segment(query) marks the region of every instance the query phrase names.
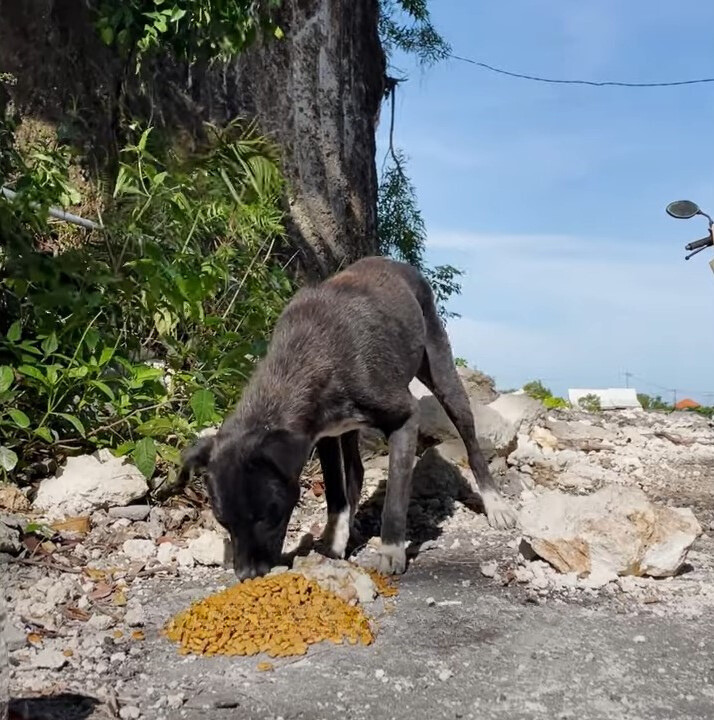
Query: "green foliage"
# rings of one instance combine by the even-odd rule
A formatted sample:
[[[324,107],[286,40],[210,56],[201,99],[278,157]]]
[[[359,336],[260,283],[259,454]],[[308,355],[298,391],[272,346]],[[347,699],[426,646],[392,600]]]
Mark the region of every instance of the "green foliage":
[[[446,309],[446,303],[449,297],[460,292],[460,285],[456,279],[463,272],[450,265],[427,267],[424,258],[426,239],[426,231],[423,219],[417,203],[415,188],[405,173],[405,157],[397,150],[392,157],[393,162],[385,168],[379,185],[377,213],[378,243],[380,253],[411,264],[419,268],[428,279],[432,287],[440,314],[444,319],[458,315]]]
[[[281,4],[280,0],[92,0],[92,5],[97,17],[97,28],[102,39],[108,45],[115,46],[123,57],[133,59],[137,70],[145,56],[170,51],[176,58],[190,62],[201,60],[227,59],[239,53],[253,42],[261,31],[270,31],[277,37],[282,37],[282,33],[272,20],[273,11]]]
[[[535,380],[524,384],[523,389],[529,396],[542,401],[548,397],[552,397],[552,393],[550,389],[545,386],[540,380]]]
[[[415,55],[421,64],[430,65],[447,58],[451,51],[450,46],[434,27],[432,23],[427,0],[380,0],[380,10],[379,29],[381,41],[387,55],[390,56],[396,50]]]
[[[387,84],[385,99],[391,98],[392,127],[389,142],[389,162],[385,164],[379,184],[378,199],[378,245],[381,253],[414,265],[422,271],[432,286],[440,315],[445,320],[459,314],[446,310],[446,304],[449,298],[460,293],[461,288],[457,278],[464,273],[451,265],[428,267],[424,261],[426,230],[417,200],[416,191],[406,172],[406,157],[393,145],[394,99],[397,80]],[[388,58],[397,50],[416,55],[421,65],[430,65],[448,57],[451,50],[448,44],[435,29],[431,21],[427,0],[380,0],[379,32],[382,45]]]
[[[583,397],[578,401],[578,406],[587,412],[594,413],[598,413],[602,411],[601,401],[599,397],[593,393],[589,393]]]
[[[674,409],[672,404],[665,401],[660,395],[652,396],[642,393],[638,393],[637,397],[644,410],[661,411],[671,411]]]
[[[459,357],[455,357],[454,360],[455,365],[458,369],[458,367],[466,368],[468,367],[468,363],[466,359],[464,358]]]
[[[549,396],[542,399],[544,406],[549,409],[565,409],[570,407],[570,403],[561,397],[555,396]]]
[[[0,251],[0,465],[3,473],[16,473],[41,454],[78,452],[104,446],[131,456],[148,478],[159,463],[177,463],[179,446],[196,431],[218,420],[236,401],[274,322],[293,289],[282,269],[270,260],[273,245],[283,234],[280,200],[283,187],[274,149],[250,128],[235,122],[224,129],[209,127],[209,139],[196,155],[185,160],[166,150],[150,129],[134,128],[135,138],[124,150],[102,232],[76,238],[78,242],[51,255],[37,250],[53,234],[46,215],[47,205],[73,201],[75,191],[67,178],[66,149],[3,153],[11,172],[2,181],[11,182],[18,193],[17,201],[0,200],[0,230],[7,243]]]
[[[524,384],[523,389],[526,394],[535,399],[539,400],[544,404],[546,408],[552,409],[567,408],[571,405],[563,398],[553,395],[550,389],[545,386],[540,380],[535,380]]]

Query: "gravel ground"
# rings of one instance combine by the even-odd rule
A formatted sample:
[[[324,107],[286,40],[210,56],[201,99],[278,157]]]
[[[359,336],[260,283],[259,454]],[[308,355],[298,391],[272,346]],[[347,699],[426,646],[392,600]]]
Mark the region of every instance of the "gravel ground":
[[[447,479],[417,476],[411,518],[412,534],[422,545],[399,584],[397,600],[373,609],[379,627],[375,643],[368,647],[317,645],[304,657],[275,661],[273,671],[261,672],[256,666],[262,658],[182,658],[159,631],[168,618],[194,600],[234,581],[226,569],[192,563],[158,565],[127,556],[125,540],[149,539],[154,546],[168,537],[183,550],[203,528],[212,526],[210,516],[191,507],[156,510],[145,522],[122,522],[95,513],[90,535],[69,551],[71,567],[79,556],[82,566],[124,569],[108,581],[46,566],[6,564],[4,581],[10,616],[12,718],[69,720],[109,718],[285,718],[415,718],[631,719],[710,718],[714,715],[714,449],[714,434],[707,421],[682,415],[606,414],[599,423],[618,437],[600,450],[561,448],[545,459],[534,458],[529,444],[521,437],[518,451],[499,465],[504,485],[518,495],[546,485],[585,495],[608,481],[641,487],[650,499],[679,507],[691,507],[705,531],[693,546],[683,573],[669,579],[623,578],[594,589],[583,582],[569,583],[542,562],[527,562],[518,554],[518,532],[491,530],[484,519],[456,501]],[[366,539],[374,530],[386,459],[378,456],[369,461],[360,527]],[[324,520],[318,478],[307,478],[305,495],[290,530],[292,542]],[[591,427],[578,414],[554,414],[552,418]],[[580,485],[561,461],[580,464]],[[133,545],[130,552],[141,555],[142,546]]]

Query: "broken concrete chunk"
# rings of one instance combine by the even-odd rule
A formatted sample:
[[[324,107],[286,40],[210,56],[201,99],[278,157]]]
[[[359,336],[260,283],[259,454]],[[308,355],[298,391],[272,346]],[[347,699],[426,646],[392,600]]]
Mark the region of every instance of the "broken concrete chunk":
[[[4,510],[11,513],[20,512],[25,512],[29,510],[31,506],[25,495],[15,486],[8,483],[0,483],[0,510]]]
[[[528,433],[538,421],[545,417],[546,409],[541,402],[525,394],[508,393],[500,396],[487,406],[497,411],[507,421],[514,426],[517,433]]]
[[[108,453],[100,451],[92,455],[86,455],[68,458],[66,464],[54,477],[41,481],[33,506],[35,510],[43,513],[52,519],[82,514],[103,507],[124,506],[145,496],[148,491],[148,486],[142,472],[122,458],[117,458]]]
[[[605,442],[609,443],[615,440],[616,436],[614,431],[596,426],[582,421],[570,421],[546,420],[546,426],[558,441],[558,447],[563,448],[573,447],[580,449],[587,449],[592,445]]]
[[[9,524],[2,518],[0,518],[0,553],[15,554],[20,552],[23,546],[20,541],[20,532]]]
[[[144,521],[149,515],[151,511],[150,505],[129,505],[125,507],[110,507],[108,510],[109,517],[117,519],[127,519],[134,522]]]
[[[144,562],[151,558],[155,555],[157,549],[155,544],[152,540],[140,539],[129,539],[124,542],[122,547],[123,553],[133,560]]]
[[[225,535],[213,530],[204,530],[198,537],[190,541],[187,548],[194,560],[199,564],[209,566],[220,566],[224,564],[228,557],[228,544]]]
[[[528,500],[520,511],[519,524],[525,539],[535,554],[547,561],[562,573],[574,572],[580,576],[643,575],[662,577],[675,575],[686,559],[689,549],[703,530],[690,510],[669,508],[651,503],[640,489],[615,486],[608,486],[590,496],[569,496],[557,491],[546,491]]]

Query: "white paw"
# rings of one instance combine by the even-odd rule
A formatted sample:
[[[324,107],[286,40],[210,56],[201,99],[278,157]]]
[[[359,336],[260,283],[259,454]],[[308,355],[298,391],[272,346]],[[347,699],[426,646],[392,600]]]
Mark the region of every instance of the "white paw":
[[[489,523],[491,527],[502,530],[514,527],[516,523],[517,517],[515,512],[507,502],[501,497],[497,495],[484,496],[483,501]]]
[[[326,555],[330,557],[342,559],[345,557],[346,548],[350,537],[350,512],[348,507],[347,509],[338,514],[332,514],[328,516],[328,523],[320,539],[321,551]]]
[[[404,544],[398,545],[384,544],[379,547],[377,551],[378,556],[376,568],[382,575],[393,575],[405,573],[406,568],[406,552]]]

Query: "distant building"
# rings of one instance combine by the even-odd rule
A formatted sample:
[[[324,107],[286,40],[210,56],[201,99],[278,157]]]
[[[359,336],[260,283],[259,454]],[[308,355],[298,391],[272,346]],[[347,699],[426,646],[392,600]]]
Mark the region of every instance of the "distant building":
[[[685,398],[676,403],[675,408],[677,410],[691,410],[700,407],[700,404],[693,400],[689,398]]]
[[[574,407],[578,407],[581,399],[588,395],[595,395],[600,401],[600,405],[603,410],[624,409],[643,409],[637,397],[636,389],[632,388],[585,389],[568,389],[568,397],[570,404]]]

